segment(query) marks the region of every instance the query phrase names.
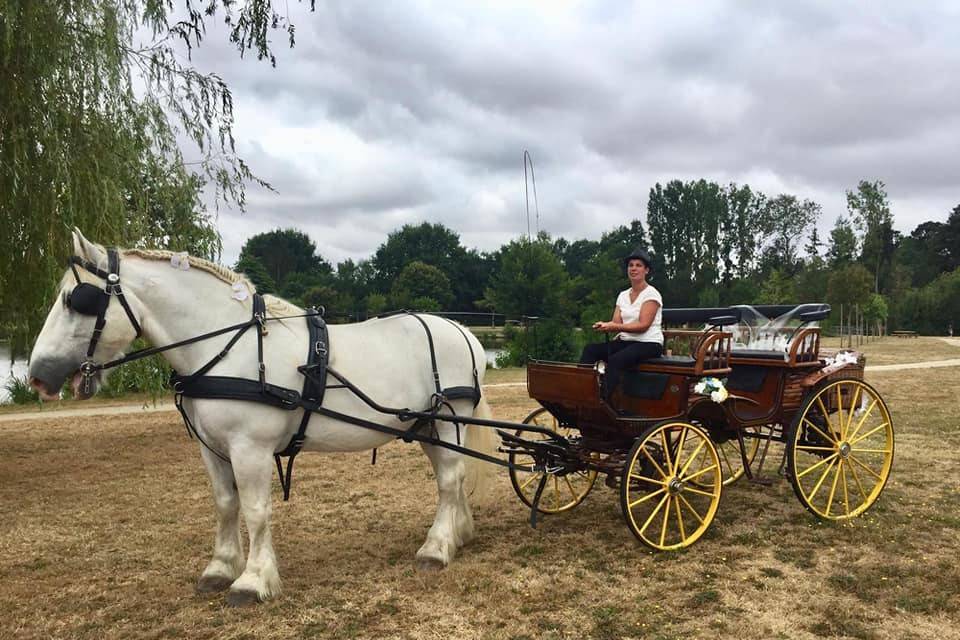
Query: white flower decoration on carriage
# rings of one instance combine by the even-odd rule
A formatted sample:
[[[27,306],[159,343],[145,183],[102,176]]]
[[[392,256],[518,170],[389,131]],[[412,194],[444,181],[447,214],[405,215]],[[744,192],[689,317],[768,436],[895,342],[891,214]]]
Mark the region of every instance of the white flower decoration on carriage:
[[[852,364],[857,364],[858,360],[857,355],[851,351],[841,351],[834,356],[825,358],[825,366]]]
[[[712,400],[717,403],[722,403],[730,396],[721,380],[713,377],[709,377],[703,379],[694,386],[694,391],[699,394],[705,395],[709,395]]]
[[[186,271],[190,269],[189,255],[187,251],[171,254],[170,263],[173,268]]]
[[[236,300],[241,301],[246,300],[249,296],[249,292],[247,286],[242,282],[234,282],[231,288],[232,292],[231,297]]]

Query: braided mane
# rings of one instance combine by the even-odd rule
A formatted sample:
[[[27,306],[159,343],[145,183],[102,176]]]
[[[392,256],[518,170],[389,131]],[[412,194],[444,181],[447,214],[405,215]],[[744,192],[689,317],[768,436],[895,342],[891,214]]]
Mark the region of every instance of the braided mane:
[[[218,279],[228,284],[242,283],[247,287],[251,294],[256,292],[256,286],[243,274],[238,273],[224,266],[196,256],[188,255],[190,267],[209,273]],[[301,313],[302,309],[276,296],[265,294],[264,299],[268,311],[275,315]],[[122,251],[122,255],[139,257],[144,259],[160,261],[169,261],[172,256],[178,253],[169,250],[149,249],[127,249]]]

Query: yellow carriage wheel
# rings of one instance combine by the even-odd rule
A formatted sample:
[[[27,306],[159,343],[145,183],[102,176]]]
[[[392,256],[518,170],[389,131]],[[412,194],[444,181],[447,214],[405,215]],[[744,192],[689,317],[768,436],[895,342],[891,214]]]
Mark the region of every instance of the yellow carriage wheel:
[[[598,473],[593,470],[585,470],[561,475],[552,475],[548,478],[537,509],[539,513],[552,514],[571,509],[581,503],[594,486]],[[510,479],[516,493],[522,502],[532,508],[536,492],[544,472],[526,472],[511,468],[509,472]],[[546,428],[566,438],[576,437],[578,430],[560,426],[555,417],[544,408],[534,410],[522,423]],[[535,463],[531,455],[517,453],[511,453],[508,458],[511,464],[531,466]],[[548,436],[539,433],[517,430],[516,435],[528,440],[545,440]]]
[[[876,501],[888,480],[894,455],[894,435],[890,414],[879,394],[868,384],[856,379],[843,379],[818,385],[804,402],[791,427],[787,442],[788,473],[796,495],[804,506],[820,519],[845,520],[861,515]]]
[[[648,428],[634,444],[626,460],[621,481],[621,507],[628,526],[635,536],[646,545],[656,550],[674,550],[690,546],[700,538],[712,522],[719,505],[723,483],[721,460],[717,450],[706,431],[689,423],[679,422],[666,422]]]

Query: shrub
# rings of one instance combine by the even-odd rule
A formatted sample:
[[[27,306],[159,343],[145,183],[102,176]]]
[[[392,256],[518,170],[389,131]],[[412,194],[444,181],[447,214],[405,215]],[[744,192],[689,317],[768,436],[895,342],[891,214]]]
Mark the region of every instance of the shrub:
[[[22,404],[39,403],[39,394],[29,385],[28,376],[18,377],[14,376],[4,386],[10,398],[9,402],[15,404]]]
[[[504,352],[497,356],[497,367],[524,366],[530,359],[566,362],[574,361],[578,352],[578,341],[575,330],[561,322],[550,320],[536,323],[526,327],[507,326],[505,332],[507,341]]]

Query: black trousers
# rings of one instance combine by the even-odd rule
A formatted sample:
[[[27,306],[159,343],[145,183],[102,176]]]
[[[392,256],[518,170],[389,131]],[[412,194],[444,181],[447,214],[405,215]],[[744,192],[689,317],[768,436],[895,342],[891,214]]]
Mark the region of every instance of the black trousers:
[[[663,347],[660,343],[622,340],[614,340],[604,343],[592,343],[585,346],[580,359],[580,364],[593,364],[601,360],[606,362],[606,368],[603,391],[605,397],[609,398],[621,381],[623,371],[645,360],[661,356],[663,352]]]

